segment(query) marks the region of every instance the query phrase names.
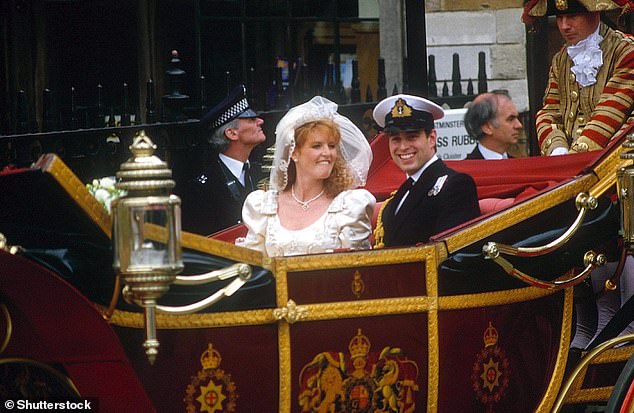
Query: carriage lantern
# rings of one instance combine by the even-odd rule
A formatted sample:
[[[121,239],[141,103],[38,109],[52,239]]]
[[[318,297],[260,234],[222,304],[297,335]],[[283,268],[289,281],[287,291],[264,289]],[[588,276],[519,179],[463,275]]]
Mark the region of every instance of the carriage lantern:
[[[630,254],[634,254],[634,165],[630,165],[617,169],[617,186],[619,199],[621,207],[621,233],[626,251]],[[634,159],[634,133],[629,133],[622,145],[624,149],[620,156],[622,160],[630,160]]]
[[[158,353],[159,342],[156,337],[156,323],[155,314],[157,301],[169,288],[183,267],[181,256],[181,247],[180,198],[169,193],[176,183],[171,179],[172,174],[166,163],[153,154],[157,147],[142,130],[134,139],[130,149],[133,156],[121,165],[116,177],[120,180],[115,187],[127,191],[125,195],[113,201],[112,210],[114,221],[113,241],[114,249],[114,268],[121,274],[124,281],[123,295],[127,299],[144,308],[146,340],[143,345],[149,361],[152,365]]]

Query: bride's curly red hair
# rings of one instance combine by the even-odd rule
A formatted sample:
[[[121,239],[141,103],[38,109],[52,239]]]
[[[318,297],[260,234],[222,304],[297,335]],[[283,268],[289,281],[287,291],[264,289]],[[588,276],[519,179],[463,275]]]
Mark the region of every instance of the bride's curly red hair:
[[[295,129],[295,151],[299,150],[307,141],[309,136],[313,131],[318,130],[323,131],[334,138],[337,145],[337,155],[332,172],[329,177],[324,181],[326,192],[329,196],[334,197],[345,190],[351,189],[354,184],[354,178],[347,166],[340,149],[341,135],[339,127],[333,120],[325,118],[318,120],[309,122],[302,125]],[[289,188],[296,180],[296,171],[295,162],[290,162],[288,170],[288,178],[285,190]]]

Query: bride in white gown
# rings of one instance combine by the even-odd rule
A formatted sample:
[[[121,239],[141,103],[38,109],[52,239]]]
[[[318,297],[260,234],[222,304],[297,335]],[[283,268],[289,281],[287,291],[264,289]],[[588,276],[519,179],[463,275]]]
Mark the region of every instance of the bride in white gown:
[[[247,237],[237,239],[235,244],[265,252],[268,256],[282,256],[328,252],[340,249],[370,249],[371,220],[376,200],[366,189],[355,189],[365,184],[372,155],[370,147],[363,133],[347,118],[337,113],[337,105],[318,95],[308,102],[293,108],[281,119],[276,128],[275,154],[270,177],[270,189],[266,191],[258,190],[248,195],[243,208],[243,221],[248,229]]]

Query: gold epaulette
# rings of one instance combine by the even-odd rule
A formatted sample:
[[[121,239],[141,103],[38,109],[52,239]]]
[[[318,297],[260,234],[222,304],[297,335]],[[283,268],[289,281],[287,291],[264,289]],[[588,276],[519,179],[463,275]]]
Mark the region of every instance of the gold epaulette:
[[[381,207],[378,213],[377,220],[374,232],[374,238],[375,242],[373,248],[375,249],[384,248],[384,241],[383,243],[384,236],[384,229],[382,219],[382,215],[384,210],[386,206],[394,197],[397,191],[393,191],[387,199],[383,202]]]

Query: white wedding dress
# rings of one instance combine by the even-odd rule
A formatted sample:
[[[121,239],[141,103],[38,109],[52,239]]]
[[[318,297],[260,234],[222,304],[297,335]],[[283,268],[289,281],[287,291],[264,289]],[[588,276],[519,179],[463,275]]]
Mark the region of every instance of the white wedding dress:
[[[277,192],[257,190],[249,194],[243,207],[243,222],[248,228],[248,236],[235,240],[237,245],[261,251],[270,256],[286,256],[330,252],[336,249],[370,249],[370,243],[369,239],[372,229],[371,220],[376,201],[371,193],[363,189],[346,190],[335,197],[324,214],[309,226],[299,230],[288,230],[281,225],[277,212],[278,207]]]

